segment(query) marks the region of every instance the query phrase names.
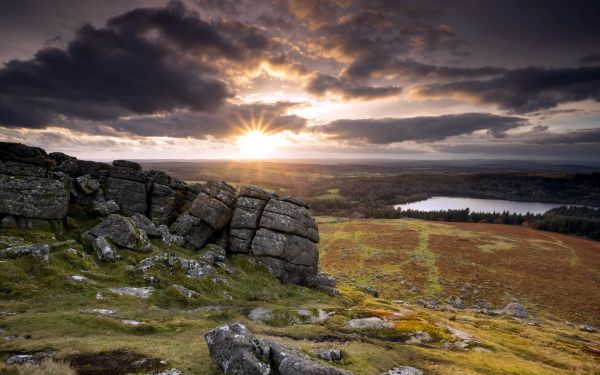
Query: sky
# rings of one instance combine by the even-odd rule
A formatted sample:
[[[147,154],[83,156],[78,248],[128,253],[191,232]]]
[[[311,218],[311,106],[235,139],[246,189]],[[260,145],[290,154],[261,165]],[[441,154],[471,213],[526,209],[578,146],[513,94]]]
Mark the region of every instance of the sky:
[[[29,144],[87,159],[311,159],[491,159],[600,161],[600,2],[593,0],[420,0],[189,0],[173,1],[151,0],[0,0],[0,140]]]

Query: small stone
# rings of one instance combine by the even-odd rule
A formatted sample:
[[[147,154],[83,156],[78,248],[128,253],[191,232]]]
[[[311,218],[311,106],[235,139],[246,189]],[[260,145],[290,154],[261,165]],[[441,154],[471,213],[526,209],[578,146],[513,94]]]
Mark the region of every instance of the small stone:
[[[140,325],[145,324],[144,322],[133,320],[121,320],[121,321],[123,324],[136,326]]]
[[[175,285],[171,286],[176,289],[184,295],[189,298],[194,298],[199,296],[199,293],[196,292],[180,285],[175,284]]]
[[[401,367],[394,368],[387,371],[388,372],[381,373],[381,375],[424,375],[424,371],[417,369],[413,367],[405,366],[399,366]]]
[[[374,297],[379,297],[379,292],[374,288],[366,286],[361,286],[360,289],[364,292]]]
[[[115,248],[105,237],[97,237],[92,244],[92,246],[96,251],[99,261],[110,261],[115,260],[120,258],[120,257]]]
[[[70,280],[77,282],[78,282],[82,283],[87,282],[88,279],[86,277],[79,275],[72,275],[71,277],[70,275]]]
[[[358,330],[369,329],[393,328],[393,322],[385,321],[379,318],[375,317],[371,317],[369,318],[365,318],[353,319],[347,322],[346,325],[349,328]]]
[[[153,293],[155,289],[151,287],[123,287],[119,288],[109,288],[109,291],[118,295],[125,296],[123,295],[130,296],[134,296],[142,299],[146,299],[150,297]]]
[[[342,359],[342,354],[341,350],[337,349],[316,349],[312,351],[320,358],[329,361],[333,362],[334,361],[338,361]]]
[[[259,307],[250,311],[249,315],[248,316],[249,319],[255,322],[265,323],[273,319],[273,311],[270,309]]]
[[[104,297],[102,293],[98,292],[96,295],[96,300],[102,300]]]
[[[509,303],[509,304],[505,306],[502,310],[503,315],[511,316],[519,318],[527,318],[528,316],[528,312],[524,306],[518,303]]]

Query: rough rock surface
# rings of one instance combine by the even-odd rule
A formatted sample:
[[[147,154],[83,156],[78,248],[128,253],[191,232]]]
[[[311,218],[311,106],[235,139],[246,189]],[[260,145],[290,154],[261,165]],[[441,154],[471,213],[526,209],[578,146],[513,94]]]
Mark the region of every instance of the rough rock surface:
[[[259,339],[243,325],[235,323],[215,328],[206,334],[205,337],[209,350],[210,357],[226,374],[243,375],[267,375],[272,373],[269,361],[270,348],[268,344]]]
[[[265,207],[268,201],[274,197],[272,195],[257,187],[251,186],[246,187],[242,187],[237,198],[230,225],[228,244],[229,251],[235,253],[249,253],[252,240],[258,228]]]
[[[177,219],[172,228],[175,234],[182,236],[190,246],[196,249],[202,248],[217,231],[225,227],[229,222],[231,218],[235,204],[235,188],[222,181],[214,181],[212,180],[202,187],[202,191],[194,201],[188,211]]]
[[[146,299],[150,297],[153,293],[155,289],[151,287],[143,287],[139,288],[135,287],[121,287],[119,288],[109,288],[109,291],[118,295],[127,296],[134,296],[142,299]]]
[[[147,252],[151,250],[151,245],[144,231],[136,228],[135,224],[132,219],[115,214],[112,214],[107,217],[99,224],[86,233],[94,237],[105,237],[111,240],[115,245],[143,252]]]
[[[213,277],[214,280],[218,279],[218,274],[212,266],[205,262],[197,260],[183,258],[178,256],[174,253],[161,253],[142,260],[138,265],[139,270],[146,271],[154,267],[162,267],[174,271],[176,266],[184,270],[187,276],[191,278],[196,278]]]
[[[337,349],[331,349],[319,348],[312,351],[320,358],[329,361],[333,362],[334,361],[338,361],[342,359],[342,354],[341,350]]]
[[[289,375],[303,374],[312,375],[348,375],[352,373],[332,367],[321,365],[306,355],[295,350],[271,341],[262,340],[258,338],[243,325],[236,323],[215,328],[205,335],[211,358],[226,374],[255,374],[266,375],[270,374]]]
[[[63,173],[55,172],[51,169],[52,161],[42,149],[16,144],[0,142],[0,216],[13,215],[17,217],[44,219],[63,219],[67,213],[72,183],[72,179]]]
[[[109,261],[119,259],[120,257],[113,245],[103,236],[100,236],[95,239],[92,244],[93,249],[96,251],[99,260],[104,261]]]
[[[316,245],[319,239],[317,226],[308,209],[306,204],[298,200],[288,197],[270,199],[265,206],[259,224],[259,228],[251,242],[251,254],[260,258],[267,267],[276,277],[285,282],[305,284],[318,273],[318,251]]]
[[[45,262],[48,262],[49,258],[49,246],[46,244],[36,244],[34,245],[27,245],[10,247],[0,250],[0,257],[10,257],[31,256],[39,258]]]

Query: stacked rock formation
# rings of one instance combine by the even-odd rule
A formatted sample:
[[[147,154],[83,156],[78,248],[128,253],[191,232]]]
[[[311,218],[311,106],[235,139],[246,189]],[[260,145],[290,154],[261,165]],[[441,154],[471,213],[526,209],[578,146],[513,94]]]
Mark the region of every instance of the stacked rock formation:
[[[23,146],[19,144],[1,143],[0,148],[0,212],[2,216],[2,225],[7,226],[16,226],[30,228],[60,223],[67,213],[72,181],[68,176],[61,172],[52,170],[52,164],[45,151],[39,148]]]
[[[143,171],[138,163],[118,159],[111,164],[77,159],[63,153],[46,154],[43,149],[12,143],[0,143],[0,217],[3,226],[27,227],[49,226],[61,229],[66,220],[70,205],[77,205],[92,215],[104,218],[102,223],[85,234],[83,240],[95,248],[102,260],[113,260],[119,258],[114,245],[142,252],[150,251],[151,245],[147,237],[160,237],[164,243],[173,243],[199,250],[209,243],[215,243],[226,249],[228,253],[238,253],[256,257],[278,278],[284,282],[315,285],[335,289],[335,282],[318,274],[318,253],[316,245],[319,239],[317,226],[305,203],[291,197],[279,197],[274,193],[269,193],[257,187],[242,187],[237,195],[235,188],[222,181],[209,181],[204,184],[189,185],[161,171]]]

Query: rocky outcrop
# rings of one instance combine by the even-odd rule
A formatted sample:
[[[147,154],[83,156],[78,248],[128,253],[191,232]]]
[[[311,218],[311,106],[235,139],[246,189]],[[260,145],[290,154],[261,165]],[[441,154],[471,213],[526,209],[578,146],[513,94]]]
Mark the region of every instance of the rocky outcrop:
[[[0,216],[10,218],[2,221],[6,225],[14,225],[24,227],[34,227],[61,220],[66,216],[72,183],[71,178],[62,172],[56,172],[52,169],[53,163],[44,150],[11,143],[0,143]]]
[[[261,217],[258,229],[251,243],[251,254],[258,257],[276,277],[285,282],[298,283],[304,284],[318,273],[318,256],[317,245],[319,238],[317,226],[305,203],[289,197],[280,198],[273,198],[266,204]]]
[[[184,246],[198,250],[210,243],[226,248],[228,254],[245,254],[258,258],[279,280],[318,287],[332,294],[336,293],[335,280],[318,274],[318,254],[316,245],[319,239],[317,226],[304,202],[291,197],[281,197],[252,186],[242,187],[238,195],[233,187],[222,181],[209,181],[204,184],[189,185],[160,171],[143,171],[139,163],[116,159],[112,164],[83,160],[58,152],[47,154],[43,149],[12,143],[0,143],[0,223],[4,226],[29,228],[67,224],[70,229],[78,226],[73,217],[67,217],[71,203],[92,216],[103,218],[102,222],[82,235],[82,240],[97,251],[98,259],[107,261],[119,259],[119,247],[147,253],[153,247],[147,237],[156,237],[168,245]]]
[[[246,374],[267,375],[271,374],[290,375],[302,374],[313,375],[348,375],[352,373],[333,367],[321,365],[306,355],[283,345],[258,338],[242,324],[234,323],[215,328],[206,334],[205,338],[209,349],[209,353],[214,362],[227,374]]]

